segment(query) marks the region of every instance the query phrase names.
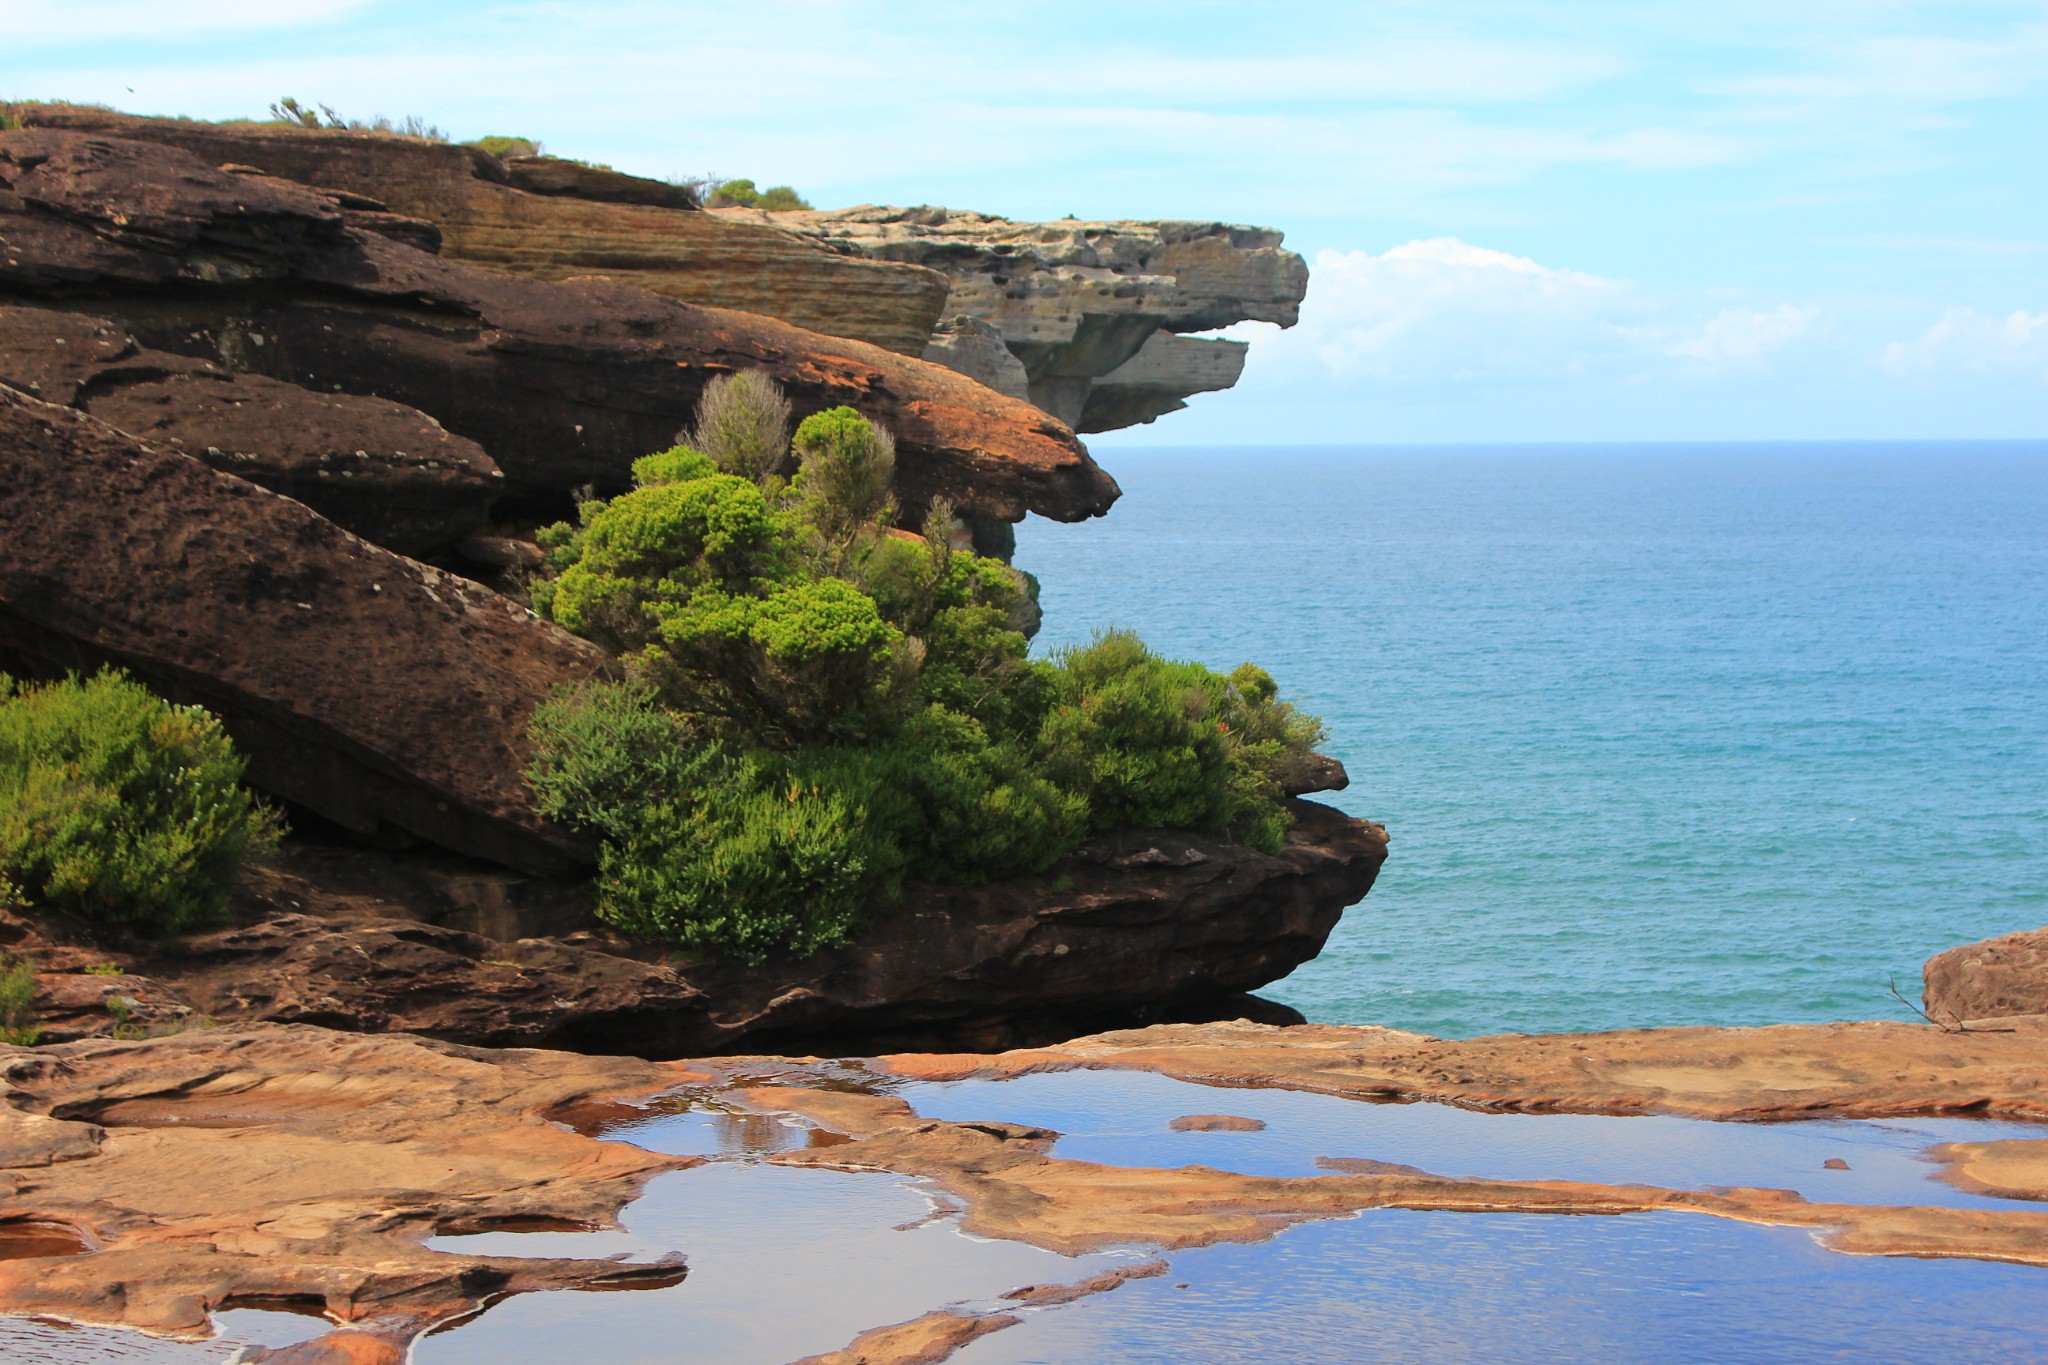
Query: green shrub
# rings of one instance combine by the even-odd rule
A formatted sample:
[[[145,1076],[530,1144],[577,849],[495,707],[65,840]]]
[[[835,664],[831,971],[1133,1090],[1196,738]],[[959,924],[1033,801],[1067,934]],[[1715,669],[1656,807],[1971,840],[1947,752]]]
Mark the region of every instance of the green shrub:
[[[34,966],[28,961],[13,961],[0,970],[0,1044],[15,1046],[33,1046],[40,1041],[43,1029],[32,1021],[31,1009],[37,986]]]
[[[201,708],[172,706],[115,670],[106,670],[88,679],[22,686],[0,674],[0,874],[31,907],[61,911],[95,924],[147,933],[176,933],[217,921],[240,863],[275,839],[277,821],[238,784],[244,767],[216,720]]]
[[[956,884],[1042,872],[1092,832],[1139,826],[1210,830],[1276,852],[1288,827],[1282,791],[1323,737],[1320,724],[1279,701],[1271,676],[1249,663],[1226,677],[1197,664],[1162,660],[1125,632],[1048,659],[1031,659],[1023,629],[1035,610],[1028,580],[1005,564],[959,548],[960,526],[944,502],[933,505],[922,536],[889,529],[893,442],[852,408],[837,408],[809,417],[793,435],[800,468],[787,483],[777,473],[783,454],[731,430],[787,432],[786,424],[700,415],[695,442],[635,462],[636,489],[541,533],[551,576],[534,584],[535,609],[627,657],[633,681],[563,696],[540,710],[534,728],[539,756],[529,776],[548,815],[601,835],[600,915],[630,932],[690,947],[719,947],[751,960],[835,943],[906,878]],[[739,397],[726,400],[772,412],[773,387]]]
[[[537,156],[543,153],[543,145],[539,140],[513,136],[487,136],[473,140],[468,144],[496,157]]]
[[[888,497],[895,464],[894,438],[850,407],[840,406],[812,415],[798,426],[792,443],[800,463],[793,487],[801,494],[803,515],[830,541],[843,541],[870,523],[887,521],[894,511]]]
[[[812,209],[813,205],[788,185],[771,187],[760,192],[752,206],[760,210],[774,212]]]
[[[721,182],[713,190],[707,202],[711,207],[754,207],[760,195],[753,180],[748,178],[737,178]]]

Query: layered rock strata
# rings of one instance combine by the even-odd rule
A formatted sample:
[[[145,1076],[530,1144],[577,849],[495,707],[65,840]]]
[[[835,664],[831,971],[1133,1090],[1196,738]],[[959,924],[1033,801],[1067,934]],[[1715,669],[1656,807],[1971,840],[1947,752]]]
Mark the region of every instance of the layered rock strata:
[[[711,378],[743,369],[762,369],[784,385],[801,414],[842,403],[858,408],[897,434],[897,502],[914,512],[941,495],[974,517],[1016,521],[1028,511],[1069,521],[1104,513],[1118,492],[1067,428],[946,368],[753,315],[692,306],[606,281],[546,283],[465,267],[352,223],[342,203],[289,181],[224,171],[176,148],[81,133],[35,130],[0,134],[0,300],[75,311],[111,321],[144,346],[311,389],[387,399],[419,410],[482,447],[503,471],[510,493],[563,500],[576,487],[623,488],[631,460],[671,442]]]
[[[1187,833],[1128,833],[1091,842],[1045,876],[977,887],[912,887],[842,948],[754,967],[718,958],[680,960],[601,930],[589,916],[589,892],[367,853],[288,858],[244,887],[240,928],[118,951],[65,948],[17,925],[12,951],[45,965],[41,1010],[68,1023],[54,1037],[110,1029],[111,1017],[79,1009],[74,974],[91,965],[119,965],[127,976],[88,978],[85,988],[123,997],[142,1026],[174,1026],[188,1017],[306,1023],[361,1032],[406,1031],[470,1044],[562,1047],[663,1057],[762,1048],[844,1051],[947,1043],[989,1047],[1066,1037],[1113,1021],[1298,1015],[1245,997],[1317,953],[1345,907],[1365,896],[1386,853],[1384,830],[1309,802],[1295,802],[1296,828],[1278,857]]]
[[[602,652],[474,583],[378,548],[293,501],[166,448],[148,446],[90,417],[0,388],[0,666],[47,674],[117,663],[174,700],[199,703],[220,716],[248,760],[251,783],[367,836],[407,835],[514,867],[565,872],[588,858],[585,844],[536,817],[520,774],[529,753],[525,727],[533,708],[559,685],[591,677],[609,666]]]
[[[32,396],[79,409],[144,440],[168,446],[306,504],[351,532],[403,554],[424,557],[447,550],[484,529],[504,477],[478,444],[451,433],[420,411],[378,398],[316,391],[254,374],[238,374],[213,361],[142,348],[123,329],[106,319],[52,309],[0,306],[0,382]]]
[[[19,105],[14,114],[26,126],[87,131],[179,147],[211,163],[244,166],[312,186],[350,192],[392,212],[432,224],[444,254],[453,260],[545,281],[601,275],[679,300],[761,314],[827,335],[854,339],[912,357],[922,351],[946,299],[947,280],[935,270],[839,252],[769,226],[702,213],[685,188],[552,157],[497,158],[474,148],[384,134],[257,123],[214,124],[178,119],[152,119],[63,105]]]
[[[1032,401],[1080,432],[1100,432],[1143,423],[1184,407],[1192,394],[1230,388],[1243,370],[1246,343],[1186,336],[1250,320],[1293,326],[1307,289],[1307,267],[1300,256],[1282,249],[1282,234],[1270,229],[1197,222],[1074,221],[1031,223],[941,208],[858,207],[846,210],[770,213],[744,209],[715,210],[714,216],[781,227],[872,259],[933,267],[951,280],[943,314],[949,319],[923,354],[1002,387],[1012,380],[966,341],[973,321],[994,329],[1018,363]]]

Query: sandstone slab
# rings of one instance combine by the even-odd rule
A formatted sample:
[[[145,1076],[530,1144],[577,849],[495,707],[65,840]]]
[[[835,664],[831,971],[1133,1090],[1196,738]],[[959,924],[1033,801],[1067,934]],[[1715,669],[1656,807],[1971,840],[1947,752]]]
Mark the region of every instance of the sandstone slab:
[[[346,529],[402,554],[424,556],[451,548],[482,530],[504,477],[476,443],[450,433],[423,413],[382,399],[311,390],[254,374],[237,374],[214,361],[144,349],[111,320],[53,309],[0,306],[0,382],[39,398],[77,408],[144,440],[165,445],[306,504]]]
[[[297,503],[175,452],[141,443],[92,418],[0,389],[0,663],[42,675],[118,663],[167,696],[204,705],[219,715],[248,758],[251,784],[364,834],[407,836],[535,872],[569,870],[589,855],[585,843],[537,817],[520,774],[528,756],[527,719],[556,686],[592,677],[609,666],[601,652],[477,585],[372,546]]]

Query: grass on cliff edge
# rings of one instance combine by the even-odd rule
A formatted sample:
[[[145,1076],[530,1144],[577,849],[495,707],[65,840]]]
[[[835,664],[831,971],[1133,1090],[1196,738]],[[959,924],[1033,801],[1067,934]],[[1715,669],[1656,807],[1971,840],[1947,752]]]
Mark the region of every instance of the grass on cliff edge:
[[[151,934],[183,932],[218,922],[240,864],[275,841],[280,821],[239,784],[245,766],[215,718],[200,707],[171,705],[115,669],[89,677],[26,685],[0,673],[0,902],[66,914],[91,926]]]
[[[1207,830],[1276,852],[1288,826],[1281,790],[1323,736],[1321,723],[1278,700],[1272,678],[1250,663],[1225,676],[1195,663],[1164,661],[1123,631],[1047,659],[1031,659],[1021,625],[1030,606],[1022,576],[1002,562],[972,554],[944,502],[929,508],[920,534],[894,529],[891,438],[849,407],[816,414],[789,433],[787,401],[763,376],[743,375],[713,385],[688,445],[644,458],[634,466],[635,489],[542,532],[548,567],[532,587],[534,609],[627,659],[631,680],[561,695],[534,717],[538,758],[528,774],[545,814],[602,836],[599,915],[633,934],[681,946],[719,948],[750,962],[841,943],[870,908],[895,897],[906,879],[959,884],[1038,873],[1094,832],[1135,827]]]

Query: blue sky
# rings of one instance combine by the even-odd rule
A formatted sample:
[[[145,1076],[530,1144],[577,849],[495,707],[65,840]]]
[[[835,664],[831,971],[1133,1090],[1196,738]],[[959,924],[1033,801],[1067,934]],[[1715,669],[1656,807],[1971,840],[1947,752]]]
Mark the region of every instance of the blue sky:
[[[712,171],[798,185],[818,203],[939,202],[1024,217],[1214,217],[1281,227],[1315,272],[1303,326],[1283,335],[1259,326],[1245,382],[1117,443],[2048,436],[2048,1],[1772,0],[1269,3],[675,3],[392,3],[388,0],[8,0],[0,9],[0,97],[93,99],[140,112],[249,116],[287,93],[359,116],[418,114],[463,138],[498,132],[540,137],[555,151],[658,176]]]

